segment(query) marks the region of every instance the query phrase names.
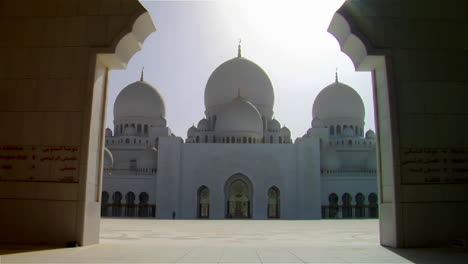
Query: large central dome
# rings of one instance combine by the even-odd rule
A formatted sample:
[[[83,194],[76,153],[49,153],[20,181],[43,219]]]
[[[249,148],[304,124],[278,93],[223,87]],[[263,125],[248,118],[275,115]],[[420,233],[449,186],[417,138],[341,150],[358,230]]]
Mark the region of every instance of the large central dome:
[[[267,74],[256,64],[249,60],[239,56],[223,63],[212,73],[207,83],[205,91],[205,98],[206,116],[216,115],[219,111],[221,105],[231,102],[236,96],[240,88],[243,97],[254,105],[264,117],[271,118],[273,114],[274,94],[272,84]]]

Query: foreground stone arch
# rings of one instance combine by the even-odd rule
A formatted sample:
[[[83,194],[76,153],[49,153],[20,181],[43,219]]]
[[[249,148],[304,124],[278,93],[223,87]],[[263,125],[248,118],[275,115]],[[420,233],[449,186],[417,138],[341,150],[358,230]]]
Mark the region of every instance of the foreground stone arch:
[[[0,151],[2,155],[26,157],[11,163],[1,159],[0,182],[0,212],[2,216],[0,228],[0,243],[43,243],[63,246],[69,243],[83,245],[97,243],[99,239],[100,206],[103,158],[104,120],[108,74],[109,69],[124,68],[129,60],[141,47],[142,42],[155,28],[149,15],[137,0],[108,1],[102,0],[63,1],[47,0],[42,1],[28,0],[24,1],[7,0],[0,2],[0,27],[4,33],[0,46],[0,122],[16,129],[0,132]],[[47,159],[53,157],[62,159],[61,163]]]
[[[392,114],[389,100],[391,92],[387,76],[387,72],[392,66],[387,65],[388,57],[388,51],[384,50],[375,50],[366,36],[353,24],[354,20],[345,10],[347,6],[345,4],[334,16],[329,26],[328,30],[338,41],[342,51],[349,56],[357,71],[371,71],[373,74],[373,88],[376,117],[376,123],[378,154],[378,174],[380,179],[386,179],[380,182],[379,190],[382,197],[380,206],[381,214],[381,243],[384,245],[390,245],[397,246],[396,214],[394,187],[395,172],[393,167],[397,158],[393,150],[398,141],[398,135],[395,131],[395,123],[392,123]]]
[[[336,38],[343,52],[349,55],[357,71],[371,71],[373,75],[373,86],[378,148],[380,238],[382,245],[397,247],[413,247],[444,246],[460,243],[457,239],[468,237],[468,227],[458,224],[468,221],[468,202],[463,198],[468,189],[466,174],[460,173],[465,167],[455,163],[424,163],[417,160],[455,160],[468,158],[468,145],[462,130],[453,129],[468,122],[468,111],[466,107],[468,83],[466,77],[468,47],[466,35],[467,7],[465,1],[441,2],[436,0],[428,1],[364,1],[348,0],[335,14],[328,29]]]

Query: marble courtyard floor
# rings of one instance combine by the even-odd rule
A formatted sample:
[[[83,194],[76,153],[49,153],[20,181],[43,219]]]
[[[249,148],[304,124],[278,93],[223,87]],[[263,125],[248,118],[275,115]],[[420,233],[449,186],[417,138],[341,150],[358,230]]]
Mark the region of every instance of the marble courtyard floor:
[[[0,252],[0,263],[468,263],[468,251],[461,249],[409,249],[397,250],[381,247],[378,242],[378,220],[272,220],[268,221],[258,220],[153,220],[103,219],[101,223],[101,244],[75,248],[41,249],[24,247],[20,248],[3,248]]]

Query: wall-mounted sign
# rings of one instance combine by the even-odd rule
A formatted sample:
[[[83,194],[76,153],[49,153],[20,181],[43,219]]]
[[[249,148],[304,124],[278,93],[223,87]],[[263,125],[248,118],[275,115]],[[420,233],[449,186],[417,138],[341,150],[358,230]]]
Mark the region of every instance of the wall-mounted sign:
[[[401,162],[402,184],[425,184],[429,183],[435,184],[468,183],[468,148],[402,148]]]
[[[79,146],[18,146],[6,145],[0,147],[0,181],[22,181],[45,182],[68,182],[77,183],[79,179],[78,175],[79,163]]]

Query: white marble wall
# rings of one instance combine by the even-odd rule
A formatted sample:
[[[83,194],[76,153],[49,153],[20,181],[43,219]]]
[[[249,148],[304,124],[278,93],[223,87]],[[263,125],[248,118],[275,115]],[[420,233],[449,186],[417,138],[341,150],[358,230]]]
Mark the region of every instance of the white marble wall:
[[[281,217],[288,219],[320,219],[320,179],[318,148],[318,140],[309,139],[308,143],[298,144],[224,144],[220,143],[208,144],[181,144],[176,138],[160,138],[160,153],[158,162],[157,211],[158,218],[172,218],[172,211],[176,212],[178,218],[188,219],[197,217],[197,191],[200,186],[205,185],[210,189],[210,218],[221,219],[225,218],[225,183],[231,176],[239,173],[247,176],[252,183],[253,193],[253,219],[265,219],[267,210],[267,190],[274,185],[280,189],[281,209]]]

